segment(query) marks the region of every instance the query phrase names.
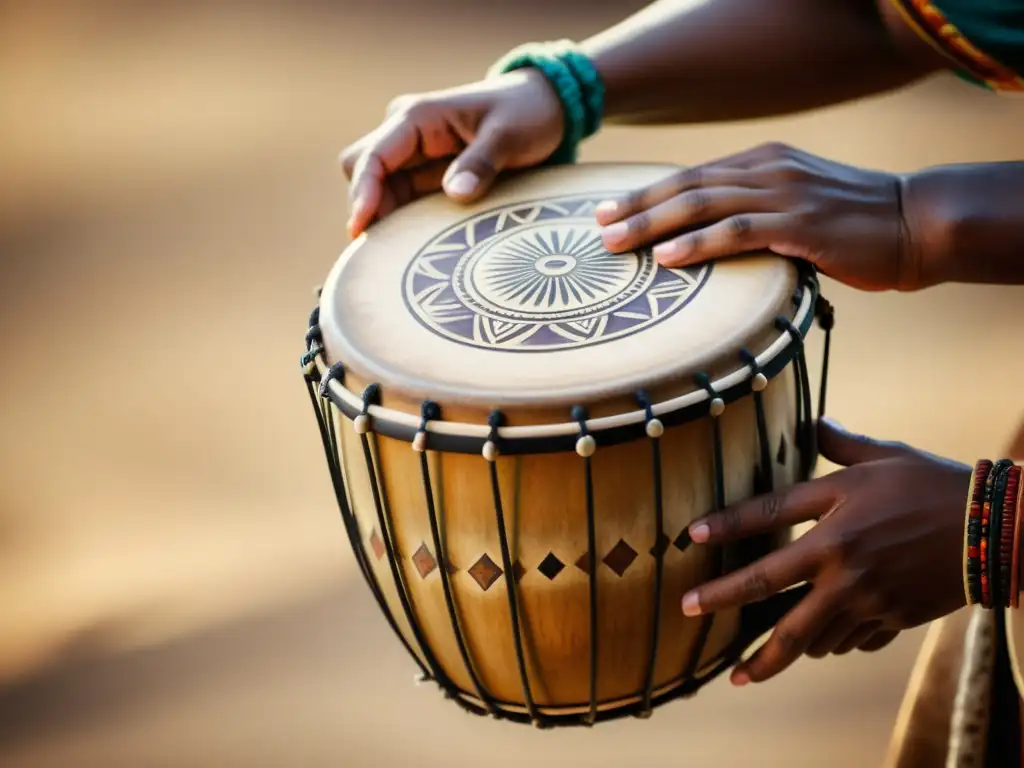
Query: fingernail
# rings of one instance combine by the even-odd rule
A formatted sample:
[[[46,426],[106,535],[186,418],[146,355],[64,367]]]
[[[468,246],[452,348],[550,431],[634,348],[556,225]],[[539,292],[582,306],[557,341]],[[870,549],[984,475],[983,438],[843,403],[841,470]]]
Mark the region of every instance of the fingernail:
[[[467,196],[472,194],[476,189],[479,184],[479,179],[474,173],[467,171],[463,171],[454,175],[446,184],[446,190],[450,193],[461,196]]]
[[[682,604],[682,608],[684,615],[691,617],[698,616],[701,614],[701,610],[699,602],[699,595],[695,592],[690,592],[683,597]]]
[[[629,228],[627,222],[618,222],[603,228],[602,233],[605,238],[613,242],[621,241],[628,233]]]
[[[596,208],[596,214],[601,215],[614,215],[618,212],[619,204],[615,201],[602,201]]]
[[[691,540],[696,543],[705,543],[710,537],[710,527],[705,523],[699,523],[692,526],[689,531]]]
[[[750,681],[750,677],[745,671],[735,671],[731,677],[732,684],[738,687],[746,686]]]
[[[681,254],[681,249],[678,243],[671,241],[657,244],[652,250],[654,256],[659,262],[677,255]]]

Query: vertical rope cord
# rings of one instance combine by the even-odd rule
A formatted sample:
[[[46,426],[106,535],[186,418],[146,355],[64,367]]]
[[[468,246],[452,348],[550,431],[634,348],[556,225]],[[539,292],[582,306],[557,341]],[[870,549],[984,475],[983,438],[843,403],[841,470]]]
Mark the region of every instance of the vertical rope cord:
[[[357,521],[348,503],[344,478],[340,468],[339,454],[333,426],[333,414],[329,397],[329,384],[332,379],[343,375],[343,368],[337,363],[318,382],[315,374],[307,373],[305,379],[308,393],[317,419],[332,483],[343,524],[355,559],[361,574],[384,617],[386,622],[419,669],[422,675],[426,676],[427,672],[418,655],[414,653],[398,626],[382,592],[365,549]],[[317,353],[305,361],[305,365],[311,365]],[[321,408],[322,403],[327,407],[326,415]]]
[[[479,699],[488,713],[494,714],[495,708],[493,700],[490,694],[480,681],[466,645],[458,612],[451,587],[448,566],[447,548],[442,546],[441,538],[430,473],[428,455],[428,435],[425,427],[427,422],[440,418],[440,407],[435,403],[427,401],[422,404],[421,414],[422,418],[419,434],[424,436],[419,452],[420,467],[432,540],[437,559],[439,575],[452,629],[457,645],[468,675]]]
[[[368,412],[370,405],[379,399],[379,386],[371,383],[363,393],[363,412],[356,420],[363,419],[355,426],[360,435],[364,458],[370,478],[371,491],[386,553],[400,603],[414,637],[423,655],[432,678],[437,682],[449,698],[456,698],[456,692],[434,656],[422,633],[410,602],[404,578],[400,568],[390,513],[383,501],[382,480],[378,474],[368,437],[369,429]]]
[[[764,392],[769,384],[767,378],[761,370],[756,358],[749,349],[743,348],[740,352],[741,359],[751,369],[751,390],[753,395],[759,460],[755,472],[753,494],[758,495],[770,493],[774,490],[774,465],[770,448],[770,437],[764,399]],[[739,542],[735,545],[742,564],[757,561],[770,554],[776,546],[778,536],[772,533],[765,533]]]
[[[823,297],[819,297],[817,310],[819,326],[824,330],[825,337],[822,364],[822,371],[819,390],[818,413],[819,420],[824,416],[826,408],[826,400],[832,330],[835,323],[835,315],[833,306]]]
[[[652,452],[653,497],[655,512],[654,544],[652,551],[655,557],[655,582],[654,586],[650,651],[645,679],[642,716],[647,717],[651,716],[654,682],[659,642],[665,547],[661,545],[665,538],[660,440],[664,432],[664,424],[654,416],[650,399],[646,391],[640,390],[635,397],[640,407],[644,408],[646,416],[646,433],[650,440]]]
[[[712,511],[719,511],[725,507],[724,456],[720,427],[718,420],[725,410],[725,403],[714,388],[708,375],[702,372],[697,374],[694,378],[696,384],[707,392],[709,397],[708,414],[711,424],[714,464],[714,506]],[[684,672],[684,678],[690,679],[699,671],[700,661],[714,622],[715,614],[706,614],[701,619],[701,625],[693,652]],[[725,558],[724,547],[715,547],[708,581],[719,577],[723,571]]]
[[[800,475],[802,480],[808,479],[817,457],[817,442],[815,432],[816,427],[813,421],[809,381],[804,346],[804,339],[799,330],[787,317],[779,316],[775,320],[776,327],[789,333],[793,342],[797,347],[797,353],[794,359],[794,364],[797,381],[798,403],[798,449],[801,455],[800,466]]]
[[[590,663],[590,696],[588,713],[585,722],[589,725],[596,724],[598,709],[598,576],[596,530],[591,459],[596,450],[596,439],[590,434],[587,425],[588,411],[582,406],[575,406],[572,411],[572,419],[579,424],[579,435],[576,446],[576,451],[584,460],[584,473],[587,522],[589,585]]]
[[[496,410],[491,413],[488,421],[490,428],[489,438],[484,447],[483,454],[489,465],[489,474],[493,498],[502,564],[504,571],[507,597],[516,658],[524,702],[533,723],[539,727],[545,724],[535,704],[532,693],[522,638],[515,572],[508,541],[497,465],[499,429],[503,421],[503,414]]]
[[[743,361],[751,370],[751,389],[753,394],[757,432],[761,481],[757,493],[770,493],[774,488],[774,472],[771,456],[769,435],[763,394],[768,384],[766,376],[762,373],[755,356],[749,349],[743,348],[740,352],[740,356]]]

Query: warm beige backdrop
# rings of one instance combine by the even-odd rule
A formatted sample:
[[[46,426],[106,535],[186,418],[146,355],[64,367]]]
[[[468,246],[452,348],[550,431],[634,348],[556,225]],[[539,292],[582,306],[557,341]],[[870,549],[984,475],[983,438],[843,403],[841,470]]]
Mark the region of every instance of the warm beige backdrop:
[[[0,350],[0,764],[6,768],[303,767],[563,765],[578,760],[593,766],[870,766],[880,759],[921,632],[910,633],[881,655],[802,663],[774,683],[738,692],[723,683],[644,722],[626,722],[589,732],[544,733],[472,719],[411,684],[412,671],[356,578],[331,496],[297,363],[312,292],[344,244],[345,192],[334,154],[378,120],[391,95],[463,82],[522,39],[585,36],[641,3],[443,0],[218,3],[82,2],[0,3]],[[1020,420],[1024,357],[1008,358],[1004,338],[1022,328],[1024,303],[1013,289],[948,288],[916,296],[862,296],[828,286],[839,315],[829,410],[853,428],[905,440],[969,461],[1002,447]],[[898,95],[803,117],[742,126],[608,131],[586,148],[585,159],[695,161],[769,139],[785,140],[841,160],[900,170],[938,162],[1021,158],[1024,106],[942,79]],[[982,375],[981,360],[999,360],[1001,376]]]

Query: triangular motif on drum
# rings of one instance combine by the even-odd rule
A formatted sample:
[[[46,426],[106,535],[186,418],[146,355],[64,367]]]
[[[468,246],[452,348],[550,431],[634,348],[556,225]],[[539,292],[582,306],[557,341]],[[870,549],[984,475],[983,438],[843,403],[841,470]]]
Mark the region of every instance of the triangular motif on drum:
[[[474,323],[473,330],[475,339],[492,345],[511,346],[521,343],[535,332],[538,326],[534,324],[505,321],[497,321],[485,316],[474,316]]]
[[[437,253],[433,252],[422,255],[416,262],[415,269],[416,273],[435,280],[448,280],[450,272],[444,272],[436,266],[437,263],[461,254],[465,247],[460,247],[457,249],[453,248],[447,249],[450,251],[456,251],[456,253],[447,252]]]
[[[581,333],[585,339],[603,333],[604,329],[607,324],[608,318],[607,314],[598,317],[594,317],[576,321],[572,321],[566,324],[573,330]]]
[[[580,334],[572,331],[571,328],[561,324],[550,324],[549,329],[556,335],[572,342],[578,342],[584,340],[587,336],[584,334]]]
[[[446,324],[473,318],[474,314],[455,298],[447,283],[436,283],[417,294],[415,298],[422,310],[435,322],[439,324]]]
[[[680,281],[671,281],[655,285],[650,288],[646,296],[647,302],[651,312],[650,317],[654,318],[660,316],[664,309],[669,309],[675,305],[679,298],[689,292],[692,286],[688,283]]]
[[[572,211],[571,215],[574,217],[588,217],[594,214],[596,210],[596,204],[590,200],[586,200]]]

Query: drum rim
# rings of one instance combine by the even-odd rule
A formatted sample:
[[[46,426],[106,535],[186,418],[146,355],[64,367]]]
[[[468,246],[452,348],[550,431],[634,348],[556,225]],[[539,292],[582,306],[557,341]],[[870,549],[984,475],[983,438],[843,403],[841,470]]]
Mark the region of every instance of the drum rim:
[[[581,435],[591,435],[598,446],[627,442],[644,435],[649,420],[656,418],[667,427],[689,422],[708,414],[717,399],[724,406],[754,392],[754,383],[758,374],[770,381],[788,367],[800,351],[817,315],[819,287],[814,269],[798,264],[798,289],[792,300],[797,308],[787,328],[780,328],[778,337],[754,358],[755,366],[742,360],[729,372],[687,393],[623,413],[593,418],[568,419],[556,424],[504,426],[444,420],[440,417],[431,418],[379,405],[372,386],[361,394],[344,387],[344,365],[327,363],[325,348],[313,338],[306,357],[307,374],[319,379],[321,396],[326,397],[351,420],[366,416],[368,429],[381,435],[413,443],[419,434],[430,449],[458,453],[480,453],[489,442],[504,454],[550,453],[574,450]],[[319,327],[313,321],[307,338],[319,336]]]
[[[510,390],[493,381],[478,381],[461,388],[447,374],[439,380],[423,376],[387,355],[377,355],[357,333],[354,337],[346,331],[346,318],[339,302],[343,296],[346,270],[352,269],[352,260],[368,242],[368,233],[348,244],[332,265],[322,284],[320,299],[322,343],[326,348],[326,363],[343,362],[348,370],[363,380],[378,382],[409,400],[430,399],[449,405],[472,409],[494,407],[509,409],[570,408],[579,402],[631,394],[640,386],[651,387],[686,376],[695,367],[714,364],[711,360],[723,350],[700,350],[699,359],[684,363],[671,358],[645,363],[644,370],[633,374],[618,373],[601,375],[599,388],[590,378]],[[798,261],[795,277],[791,270],[796,260],[779,256],[764,249],[757,249],[732,261],[742,262],[770,257],[781,266],[786,266],[785,275],[773,273],[772,265],[756,264],[755,269],[765,269],[768,280],[779,281],[778,292],[772,287],[770,294],[780,308],[795,284],[799,285],[802,278]],[[617,168],[641,169],[662,174],[666,178],[681,168],[676,164],[661,162],[589,162],[572,165],[571,170],[612,172]],[[750,333],[760,331],[760,323],[738,323],[735,334],[713,340],[713,345],[726,344],[731,348],[750,341]],[[539,178],[569,171],[564,165],[520,170],[503,176],[502,183],[507,183],[520,176]],[[529,198],[535,202],[597,194],[592,188],[587,191],[548,191]],[[447,226],[455,226],[485,212],[473,210],[462,213]],[[705,285],[714,268],[731,269],[732,265],[709,264],[700,284]],[[430,202],[429,196],[404,207],[410,210]],[[472,347],[460,341],[453,341],[454,347]],[[505,187],[498,187],[494,191],[500,194]]]

